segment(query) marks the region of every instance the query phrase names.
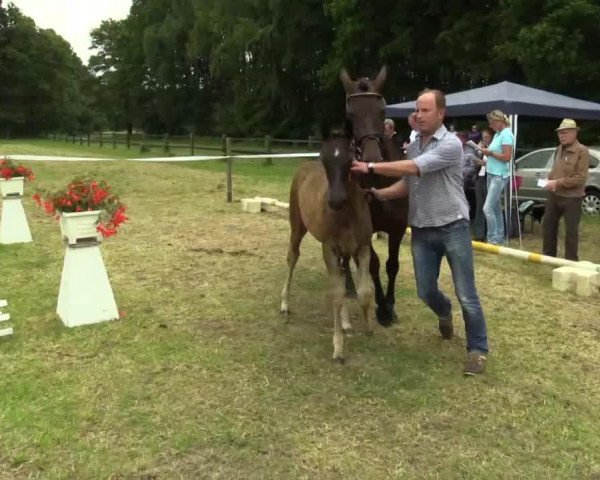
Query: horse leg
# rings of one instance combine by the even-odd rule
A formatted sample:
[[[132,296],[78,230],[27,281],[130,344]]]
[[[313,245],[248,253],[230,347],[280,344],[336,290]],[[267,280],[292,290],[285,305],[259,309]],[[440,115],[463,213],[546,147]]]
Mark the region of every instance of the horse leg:
[[[350,256],[344,256],[342,260],[342,266],[343,272],[345,279],[345,298],[356,298],[357,294],[355,284],[351,273],[350,266]],[[347,302],[344,302],[342,308],[341,316],[342,320],[342,328],[344,333],[350,333],[352,329],[352,326],[350,322]]]
[[[305,226],[300,219],[298,214],[297,221],[295,223],[290,215],[291,225],[291,229],[290,242],[287,255],[288,273],[281,295],[281,303],[280,312],[283,314],[289,314],[289,293],[294,269],[300,254],[299,248],[302,240],[307,231]]]
[[[332,313],[334,330],[333,335],[333,344],[334,348],[333,359],[338,361],[344,364],[343,343],[342,318],[342,312],[345,300],[344,296],[345,292],[344,278],[340,269],[339,260],[337,254],[327,245],[323,244],[323,257],[328,271],[329,283],[328,299],[331,313]]]
[[[358,295],[359,303],[361,307],[364,321],[366,323],[368,335],[373,335],[374,323],[373,316],[371,311],[373,299],[373,288],[369,271],[370,265],[371,249],[366,246],[360,248],[356,255],[356,259],[358,266]]]
[[[388,314],[386,307],[386,301],[381,282],[379,270],[380,270],[380,263],[379,258],[371,243],[370,250],[370,254],[369,269],[375,290],[375,300],[377,305],[376,312],[378,323],[383,326],[390,326],[393,320],[392,316]]]
[[[404,232],[399,235],[398,233],[390,233],[388,241],[388,259],[386,263],[386,270],[388,278],[388,281],[386,297],[386,308],[389,315],[391,315],[394,322],[398,319],[394,309],[395,305],[395,284],[399,268],[399,253],[400,245]]]
[[[346,292],[346,298],[356,298],[357,294],[356,287],[352,275],[350,267],[350,256],[344,256],[342,261],[344,271]]]

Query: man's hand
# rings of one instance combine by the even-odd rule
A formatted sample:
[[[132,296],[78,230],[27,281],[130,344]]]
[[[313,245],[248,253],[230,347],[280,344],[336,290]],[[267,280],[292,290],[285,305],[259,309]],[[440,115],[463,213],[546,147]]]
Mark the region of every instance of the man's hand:
[[[544,188],[549,191],[552,192],[556,191],[556,190],[558,186],[557,180],[548,180]]]
[[[368,165],[366,162],[356,161],[358,160],[353,160],[352,164],[351,169],[352,172],[358,174],[367,174],[368,172]]]
[[[373,197],[380,201],[384,200],[384,197],[383,199],[379,189],[373,188],[372,186],[370,189],[370,193],[374,196]]]

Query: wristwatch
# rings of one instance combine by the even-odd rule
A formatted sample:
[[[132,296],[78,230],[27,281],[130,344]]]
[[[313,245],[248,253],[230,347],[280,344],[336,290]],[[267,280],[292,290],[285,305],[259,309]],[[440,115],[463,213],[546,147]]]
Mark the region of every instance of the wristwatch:
[[[374,173],[374,165],[376,165],[372,162],[370,162],[367,164],[368,172],[372,174]]]

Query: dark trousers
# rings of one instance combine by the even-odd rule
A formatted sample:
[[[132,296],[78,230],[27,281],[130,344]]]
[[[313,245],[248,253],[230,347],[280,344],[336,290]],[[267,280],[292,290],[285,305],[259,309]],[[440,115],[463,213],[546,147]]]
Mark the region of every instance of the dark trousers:
[[[559,222],[561,217],[564,217],[565,231],[565,259],[578,261],[578,252],[579,226],[581,215],[581,208],[582,198],[578,197],[562,197],[549,192],[547,196],[547,201],[543,221],[543,254],[549,256],[557,257],[557,249]]]
[[[487,233],[486,222],[485,216],[483,212],[483,206],[484,206],[487,193],[487,181],[486,176],[478,176],[475,181],[475,214],[473,218],[471,216],[473,236],[475,240],[481,241],[485,241]]]

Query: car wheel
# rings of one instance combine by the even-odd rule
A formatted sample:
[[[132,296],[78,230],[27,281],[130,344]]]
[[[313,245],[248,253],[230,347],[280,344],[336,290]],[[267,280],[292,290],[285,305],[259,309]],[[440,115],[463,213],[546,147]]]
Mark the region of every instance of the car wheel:
[[[596,190],[588,190],[585,194],[582,203],[582,213],[589,215],[600,215],[600,192]]]

